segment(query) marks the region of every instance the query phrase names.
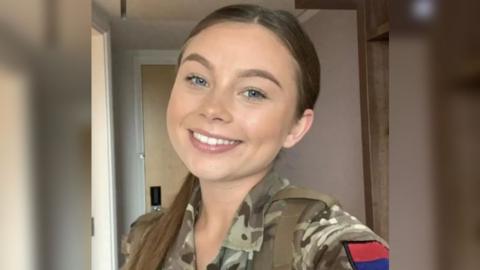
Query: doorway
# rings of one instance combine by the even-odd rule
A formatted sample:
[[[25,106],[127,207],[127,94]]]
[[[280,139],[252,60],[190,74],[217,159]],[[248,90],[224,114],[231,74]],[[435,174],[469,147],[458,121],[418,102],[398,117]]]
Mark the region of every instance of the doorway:
[[[182,183],[184,178],[188,171],[177,155],[169,141],[166,125],[166,112],[171,90],[175,80],[175,65],[141,65],[141,72],[142,98],[143,115],[144,151],[145,181],[145,204],[149,210],[151,205],[150,188],[156,186],[161,188],[161,203],[162,207],[169,207],[172,202]]]

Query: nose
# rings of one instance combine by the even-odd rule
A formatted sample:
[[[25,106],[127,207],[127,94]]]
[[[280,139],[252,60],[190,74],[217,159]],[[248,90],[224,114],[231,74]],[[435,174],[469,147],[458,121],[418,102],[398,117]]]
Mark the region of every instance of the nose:
[[[199,109],[200,116],[205,118],[209,122],[223,122],[228,123],[232,121],[233,117],[230,111],[229,105],[227,100],[218,93],[212,93],[207,95],[202,99],[202,103]]]

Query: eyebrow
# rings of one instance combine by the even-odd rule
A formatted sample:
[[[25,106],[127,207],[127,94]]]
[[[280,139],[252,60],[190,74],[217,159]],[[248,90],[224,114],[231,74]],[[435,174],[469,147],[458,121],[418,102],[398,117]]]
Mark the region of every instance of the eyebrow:
[[[260,77],[271,81],[276,84],[276,85],[282,89],[280,82],[276,79],[274,75],[269,72],[265,70],[259,69],[246,69],[248,70],[243,70],[238,73],[238,77],[242,78],[255,77]],[[183,59],[181,63],[183,64],[184,62],[191,61],[195,61],[201,64],[210,70],[214,70],[214,68],[211,62],[201,55],[197,53],[192,53],[187,56]]]
[[[277,85],[278,87],[282,88],[282,87],[280,83],[275,77],[274,75],[269,72],[265,70],[257,69],[250,69],[246,70],[240,71],[238,76],[242,78],[253,77],[260,77],[271,81]]]
[[[214,69],[213,66],[210,61],[209,61],[204,57],[197,53],[192,53],[187,56],[182,60],[182,64],[187,61],[194,61],[198,62],[207,68],[207,69],[212,70]]]

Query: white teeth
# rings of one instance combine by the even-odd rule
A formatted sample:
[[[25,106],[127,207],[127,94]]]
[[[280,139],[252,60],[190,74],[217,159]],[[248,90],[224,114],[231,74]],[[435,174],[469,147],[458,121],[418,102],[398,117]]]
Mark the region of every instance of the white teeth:
[[[227,140],[223,139],[212,138],[199,133],[193,132],[193,134],[194,138],[195,138],[203,143],[205,143],[211,145],[218,145],[222,144],[224,145],[228,145],[236,143],[236,141]]]
[[[208,138],[208,139],[207,143],[211,145],[216,145],[217,143],[217,139],[213,138]]]

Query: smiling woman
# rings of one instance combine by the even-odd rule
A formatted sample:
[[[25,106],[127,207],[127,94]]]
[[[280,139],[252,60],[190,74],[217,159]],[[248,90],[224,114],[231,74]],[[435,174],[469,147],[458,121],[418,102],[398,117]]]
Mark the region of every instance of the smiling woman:
[[[194,28],[182,49],[178,62],[176,78],[167,108],[167,131],[173,147],[190,172],[170,209],[142,216],[134,224],[123,246],[127,258],[124,269],[388,269],[388,248],[383,240],[345,211],[330,197],[290,185],[288,180],[279,176],[273,169],[274,161],[281,149],[294,147],[311,128],[314,116],[313,108],[319,92],[320,68],[314,46],[293,15],[283,11],[275,11],[252,5],[236,5],[222,8],[209,15]]]

